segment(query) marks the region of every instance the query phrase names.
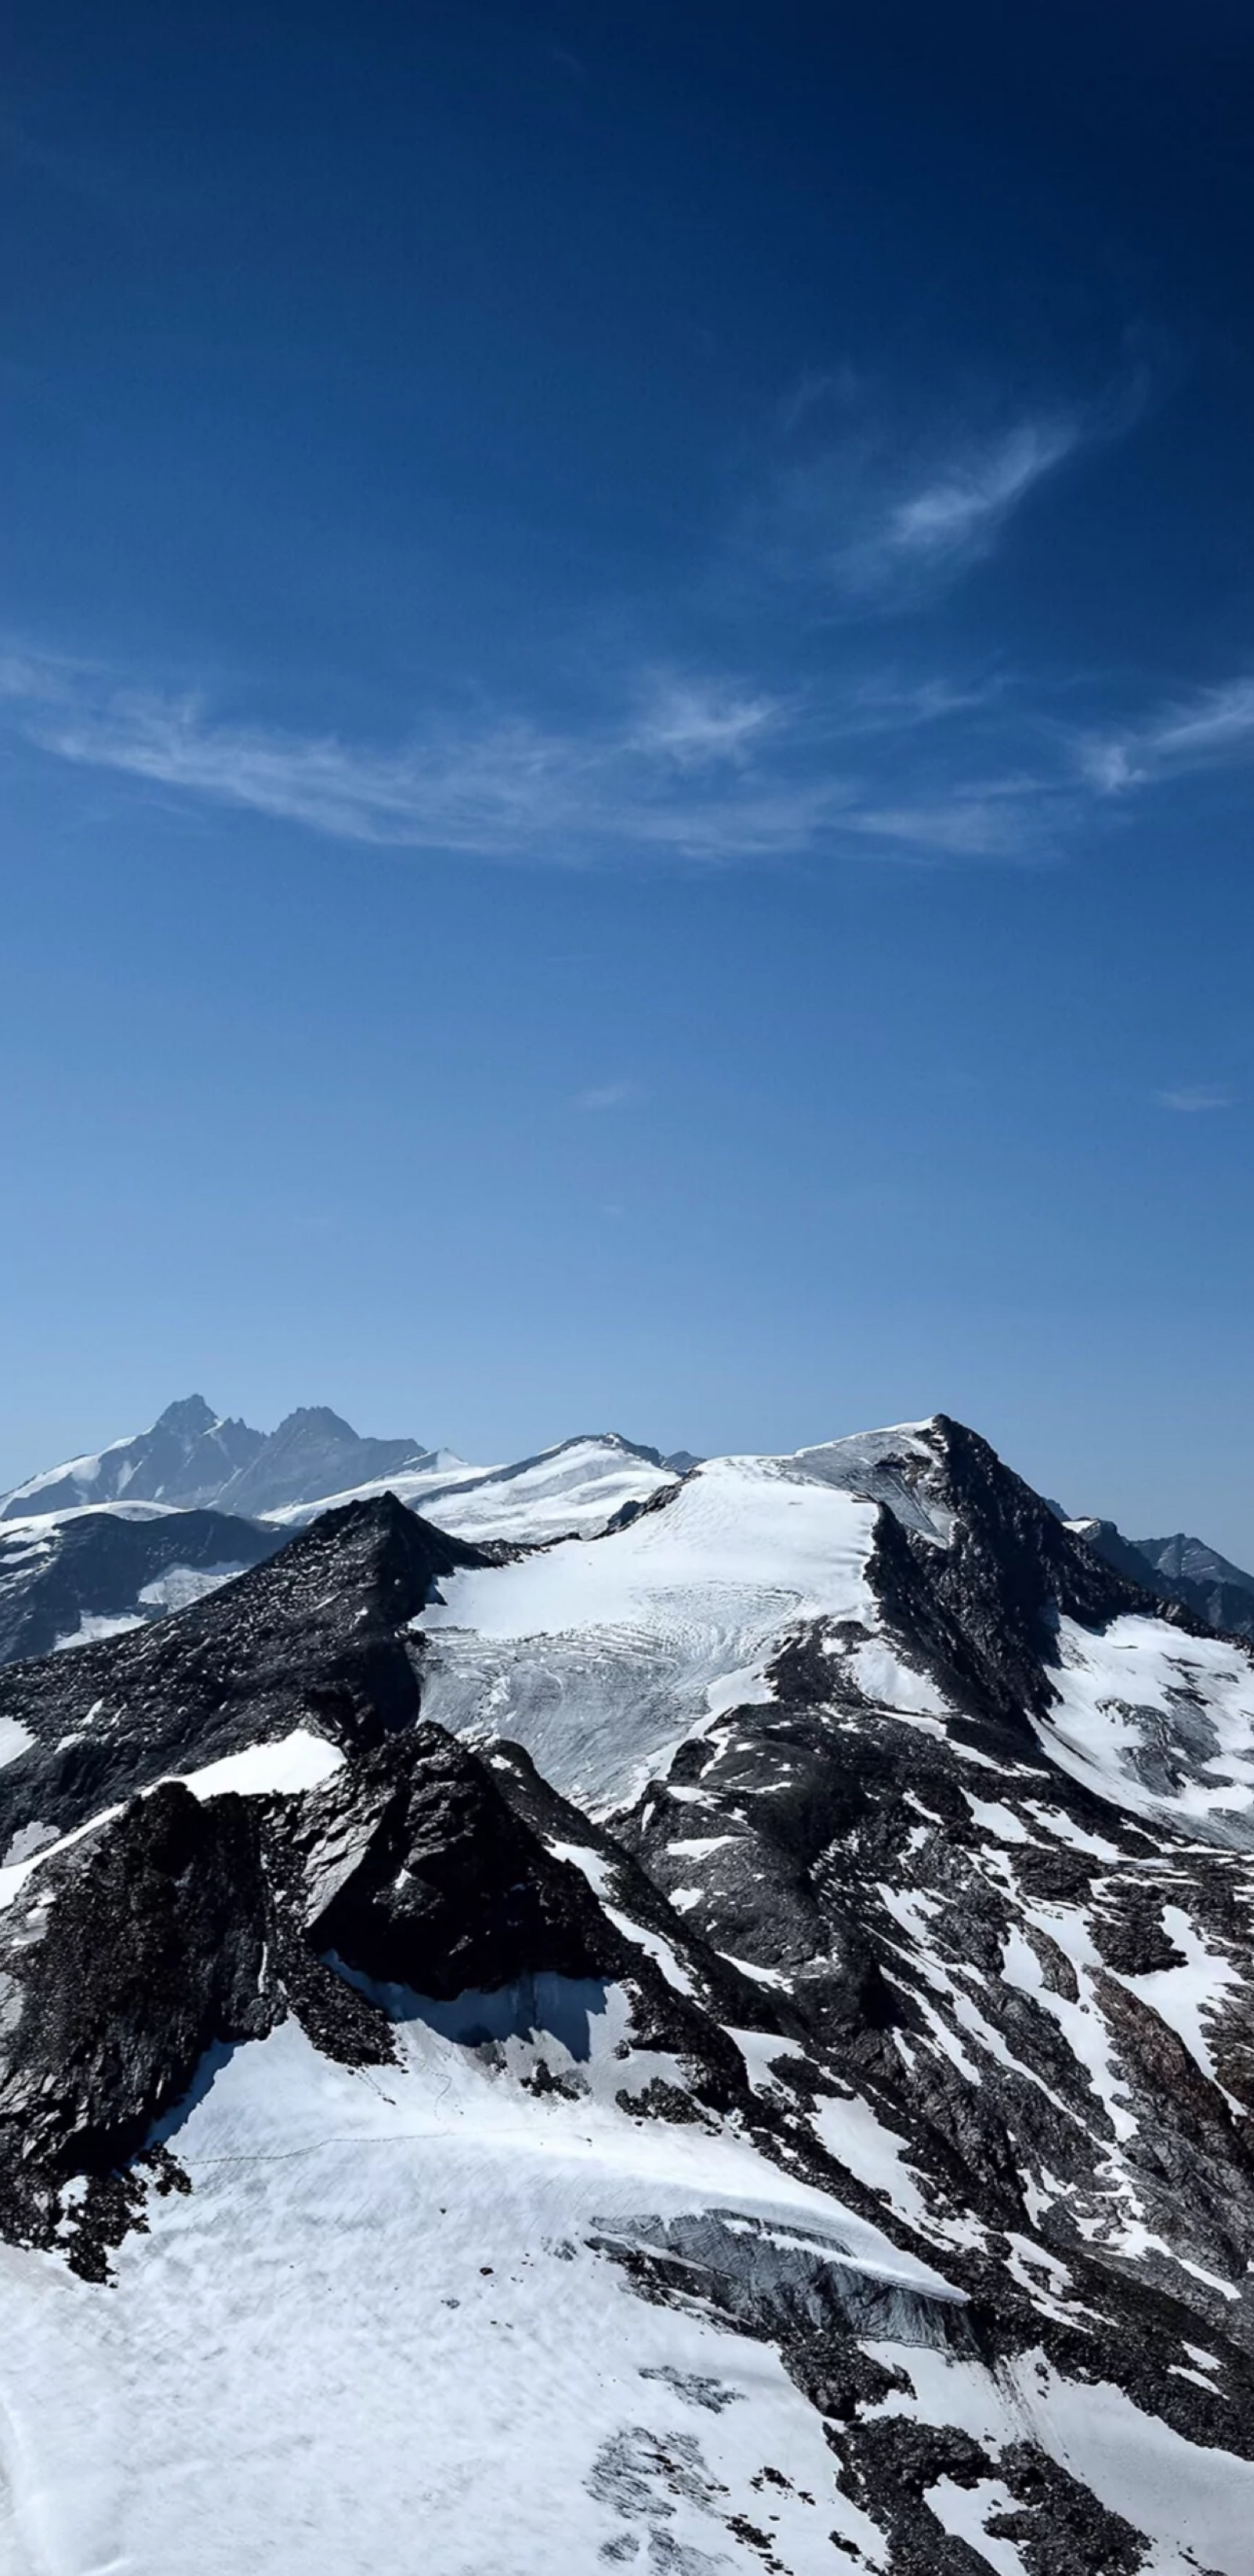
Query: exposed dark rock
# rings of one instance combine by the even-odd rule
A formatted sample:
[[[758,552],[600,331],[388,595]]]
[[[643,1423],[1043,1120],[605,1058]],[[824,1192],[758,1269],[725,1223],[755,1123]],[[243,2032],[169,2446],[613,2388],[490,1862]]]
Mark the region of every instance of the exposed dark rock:
[[[216,2043],[262,2037],[280,2008],[278,1991],[267,1961],[272,1912],[255,1805],[230,1795],[203,1805],[173,1782],[141,1799],[79,1846],[44,1865],[34,1891],[0,1916],[6,2023],[0,2084],[0,2162],[12,2172],[25,2166],[55,2175],[102,2173],[143,2146],[155,2121],[184,2094],[203,2055]]]
[[[1124,1612],[1148,1608],[1147,1592],[1101,1561],[997,1455],[978,1434],[942,1415],[927,1427],[937,1454],[934,1498],[953,1518],[951,1544],[939,1547],[889,1514],[881,1515],[873,1577],[888,1623],[911,1655],[920,1651],[960,1707],[1002,1722],[1014,1735],[1027,1736],[1026,1716],[1049,1714],[1047,1623],[1058,1612],[1095,1627]]]
[[[0,1674],[0,1716],[17,1721],[36,1741],[0,1771],[0,1857],[11,1834],[35,1820],[63,1833],[166,1774],[206,1764],[246,1745],[306,1726],[347,1747],[369,1746],[416,1719],[419,1703],[416,1655],[403,1630],[456,1566],[494,1562],[496,1555],[455,1542],[387,1496],[327,1514],[252,1572],[172,1619],[43,1661],[16,1664]]]
[[[6,1531],[0,1523],[0,1664],[44,1655],[76,1635],[87,1618],[130,1618],[141,1624],[162,1618],[173,1604],[161,1599],[145,1601],[143,1595],[176,1567],[205,1575],[223,1567],[236,1574],[272,1556],[283,1543],[283,1534],[219,1512],[190,1510],[139,1521],[106,1512],[86,1512],[33,1538],[27,1530]]]
[[[374,1750],[301,1805],[299,1821],[305,1885],[305,1922],[311,1945],[370,1978],[409,1986],[421,1994],[448,1999],[469,1988],[497,1989],[523,1976],[547,1972],[574,1979],[615,1977],[631,1963],[626,1943],[604,1916],[581,1873],[549,1854],[506,1804],[486,1764],[437,1728],[420,1726],[395,1743]]]

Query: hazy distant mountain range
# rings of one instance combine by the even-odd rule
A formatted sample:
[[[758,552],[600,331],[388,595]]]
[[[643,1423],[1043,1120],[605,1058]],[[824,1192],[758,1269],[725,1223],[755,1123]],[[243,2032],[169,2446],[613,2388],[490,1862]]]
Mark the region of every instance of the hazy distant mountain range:
[[[327,1408],[302,1408],[267,1435],[213,1413],[198,1395],[170,1406],[150,1429],[42,1472],[0,1498],[0,1662],[75,1645],[156,1620],[258,1562],[327,1505],[392,1493],[469,1536],[534,1542],[578,1532],[592,1534],[697,1463],[684,1451],[673,1461],[612,1434],[576,1437],[547,1452],[503,1467],[479,1467],[409,1439],[365,1439]]]
[[[267,1435],[234,1418],[217,1416],[198,1394],[171,1404],[149,1429],[37,1474],[2,1497],[0,1518],[16,1518],[121,1500],[156,1502],[185,1509],[212,1506],[248,1517],[379,1478],[405,1466],[435,1464],[436,1456],[413,1438],[363,1439],[327,1407],[300,1408]]]
[[[1083,1519],[1069,1523],[1105,1560],[1145,1586],[1160,1599],[1180,1602],[1220,1631],[1254,1637],[1254,1578],[1226,1559],[1204,1541],[1181,1533],[1166,1539],[1129,1540],[1110,1520]]]

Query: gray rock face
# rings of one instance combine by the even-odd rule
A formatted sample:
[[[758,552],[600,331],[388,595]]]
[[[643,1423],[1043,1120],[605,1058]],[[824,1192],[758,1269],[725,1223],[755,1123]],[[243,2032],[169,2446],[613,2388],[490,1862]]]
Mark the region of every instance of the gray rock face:
[[[433,1459],[420,1443],[408,1437],[380,1440],[360,1437],[347,1422],[326,1407],[299,1408],[267,1435],[238,1420],[215,1416],[202,1397],[196,1395],[170,1405],[149,1430],[27,1482],[4,1497],[0,1519],[16,1519],[123,1500],[189,1508],[213,1506],[245,1517],[293,1503],[320,1499]]]
[[[1093,1520],[1075,1525],[1092,1551],[1150,1591],[1160,1601],[1178,1603],[1221,1633],[1254,1638],[1254,1579],[1200,1540],[1179,1534],[1167,1539],[1129,1540],[1112,1521]]]
[[[0,1714],[30,1740],[0,1768],[0,1856],[14,1833],[33,1825],[64,1833],[172,1771],[185,1771],[303,1726],[359,1749],[414,1721],[420,1702],[415,1660],[403,1632],[445,1572],[490,1561],[483,1552],[451,1540],[387,1497],[325,1515],[269,1560],[173,1618],[48,1659],[14,1664],[0,1674]]]
[[[169,1512],[144,1520],[102,1512],[87,1512],[33,1533],[26,1527],[0,1532],[0,1664],[42,1655],[118,1625],[145,1625],[189,1604],[203,1592],[272,1555],[281,1543],[280,1534],[213,1511]]]
[[[1168,1580],[1188,1580],[1202,1584],[1225,1583],[1254,1597],[1254,1578],[1200,1539],[1178,1533],[1167,1539],[1145,1539],[1132,1542],[1139,1552]]]
[[[116,1442],[97,1456],[73,1461],[58,1473],[36,1479],[7,1496],[0,1517],[10,1519],[104,1503],[124,1496],[130,1501],[158,1501],[188,1507],[212,1504],[228,1480],[246,1466],[264,1446],[265,1436],[240,1421],[216,1417],[200,1395],[170,1405],[151,1428],[129,1440]]]
[[[421,1466],[430,1457],[413,1438],[384,1439],[360,1438],[346,1422],[325,1407],[300,1408],[285,1419],[246,1464],[220,1488],[215,1498],[221,1510],[250,1515],[333,1494],[385,1477],[405,1466]]]

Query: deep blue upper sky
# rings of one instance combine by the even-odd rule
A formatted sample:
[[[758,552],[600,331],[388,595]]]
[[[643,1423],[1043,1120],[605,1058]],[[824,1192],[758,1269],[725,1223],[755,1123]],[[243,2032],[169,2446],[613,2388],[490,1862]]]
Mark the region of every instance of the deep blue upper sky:
[[[669,1446],[777,1448],[943,1407],[976,1422],[1036,1483],[1142,1533],[1185,1524],[1254,1559],[1249,788],[1254,747],[1254,23],[1245,0],[744,6],[730,0],[484,7],[475,0],[90,7],[18,0],[5,62],[2,370],[5,1392],[0,1482],[134,1426],[190,1387],[267,1425],[300,1400],[492,1458],[602,1424]]]

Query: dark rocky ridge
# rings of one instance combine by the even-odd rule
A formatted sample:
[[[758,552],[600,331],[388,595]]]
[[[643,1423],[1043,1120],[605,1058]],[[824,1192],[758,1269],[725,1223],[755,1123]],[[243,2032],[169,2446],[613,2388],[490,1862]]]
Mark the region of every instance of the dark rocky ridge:
[[[262,2036],[272,2024],[278,1996],[271,1967],[272,1906],[262,1864],[258,1803],[227,1795],[201,1805],[185,1787],[171,1782],[132,1803],[121,1817],[44,1866],[34,1909],[20,1905],[0,1921],[9,2032],[0,2095],[0,2168],[7,2176],[106,2172],[144,2146],[154,2120],[186,2089],[204,2052],[216,2043]]]
[[[1111,1520],[1092,1520],[1081,1525],[1084,1542],[1105,1561],[1151,1592],[1159,1602],[1180,1604],[1200,1620],[1223,1633],[1254,1639],[1254,1579],[1200,1541],[1179,1534],[1166,1540],[1129,1541]]]
[[[1125,1612],[1164,1611],[1148,1590],[1094,1553],[977,1433],[941,1414],[924,1433],[936,1462],[927,1479],[928,1498],[953,1517],[952,1543],[941,1548],[890,1513],[881,1513],[873,1580],[888,1622],[911,1657],[923,1656],[944,1691],[973,1714],[995,1719],[1030,1741],[1024,1718],[1047,1715],[1050,1704],[1051,1622],[1058,1612],[1094,1629]],[[1165,1613],[1187,1628],[1190,1614],[1173,1603]]]
[[[174,1567],[205,1571],[226,1566],[237,1572],[263,1561],[282,1545],[282,1534],[218,1512],[193,1510],[134,1520],[111,1512],[85,1512],[32,1538],[27,1531],[0,1530],[0,1664],[43,1656],[75,1634],[85,1617],[131,1617],[150,1622],[167,1614],[165,1604],[145,1604],[141,1593]]]
[[[608,1916],[578,1869],[551,1854],[525,1813],[545,1792],[515,1748],[498,1771],[439,1729],[419,1723],[359,1754],[322,1789],[302,1796],[198,1799],[179,1782],[165,1782],[48,1857],[0,1917],[0,2229],[29,2244],[54,2242],[65,2180],[82,2176],[94,2187],[69,2253],[90,2278],[104,2278],[107,2246],[129,2215],[107,2188],[185,2095],[206,2052],[264,2036],[290,2011],[324,2052],[351,2065],[386,2064],[393,2053],[388,2019],[370,1991],[407,1988],[438,1999],[510,1986],[540,1975],[625,1986],[633,1998],[634,2045],[679,2058],[691,2089],[679,2116],[731,2111],[753,2124],[759,2117],[737,2049],[702,2004],[674,1991],[650,1955]],[[681,1952],[695,1946],[654,1889],[646,1911],[668,1922]],[[709,1983],[734,1994],[738,1985],[711,1959]]]
[[[445,1573],[496,1561],[499,1554],[454,1541],[387,1496],[324,1515],[267,1561],[171,1619],[49,1659],[14,1664],[0,1674],[0,1717],[16,1721],[35,1741],[0,1770],[0,1856],[13,1833],[33,1822],[64,1833],[173,1770],[188,1770],[305,1724],[346,1746],[362,1750],[418,1716],[417,1643],[403,1633]]]

